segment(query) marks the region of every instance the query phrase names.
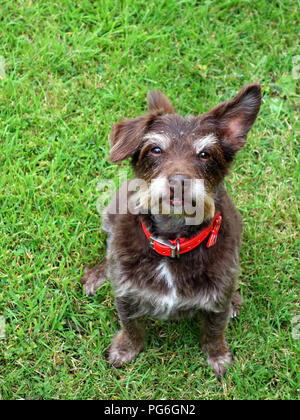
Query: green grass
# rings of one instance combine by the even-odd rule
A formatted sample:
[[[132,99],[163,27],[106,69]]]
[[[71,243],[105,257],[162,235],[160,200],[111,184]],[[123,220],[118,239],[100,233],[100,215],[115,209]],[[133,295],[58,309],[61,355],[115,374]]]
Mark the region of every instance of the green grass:
[[[0,315],[6,319],[6,338],[0,341],[0,393],[3,399],[293,399],[298,397],[297,357],[300,343],[292,334],[292,318],[300,313],[298,307],[297,223],[299,219],[297,204],[299,177],[299,139],[296,127],[299,116],[299,92],[296,78],[300,64],[298,39],[299,9],[294,0],[152,1],[23,1],[1,1],[0,16],[0,158]],[[108,163],[109,146],[108,137],[112,124],[125,116],[132,117],[144,113],[146,92],[160,88],[173,102],[182,115],[201,113],[235,94],[242,85],[259,80],[263,88],[262,110],[245,147],[238,156],[227,186],[243,217],[244,229],[241,257],[241,290],[245,303],[240,318],[230,324],[226,335],[237,360],[221,383],[215,378],[199,348],[197,322],[154,322],[150,324],[146,350],[129,366],[119,370],[110,369],[102,356],[119,327],[110,283],[101,288],[95,298],[85,297],[79,281],[84,267],[102,260],[106,246],[100,232],[100,219],[96,209],[97,183],[101,178],[115,179],[120,168],[127,170],[127,163],[117,166]]]

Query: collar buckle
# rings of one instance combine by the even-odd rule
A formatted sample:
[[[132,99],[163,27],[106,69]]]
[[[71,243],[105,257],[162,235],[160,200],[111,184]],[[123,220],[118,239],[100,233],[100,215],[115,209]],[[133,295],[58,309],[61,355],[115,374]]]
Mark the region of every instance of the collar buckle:
[[[178,238],[177,241],[176,245],[172,243],[168,240],[160,239],[154,239],[151,235],[149,238],[149,243],[151,248],[155,250],[154,247],[154,241],[162,245],[167,246],[171,249],[171,258],[180,258],[180,242]]]

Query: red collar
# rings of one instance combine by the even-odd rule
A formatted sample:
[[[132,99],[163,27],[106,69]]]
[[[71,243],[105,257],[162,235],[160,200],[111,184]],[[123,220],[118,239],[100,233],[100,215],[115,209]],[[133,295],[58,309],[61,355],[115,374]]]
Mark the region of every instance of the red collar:
[[[142,221],[142,227],[145,234],[150,243],[150,247],[155,250],[159,254],[165,256],[170,256],[173,258],[178,257],[182,254],[190,251],[196,247],[207,238],[207,237],[211,232],[211,234],[206,245],[208,249],[216,243],[217,236],[221,225],[222,219],[221,213],[217,212],[214,217],[211,224],[207,227],[202,230],[198,235],[188,240],[183,237],[176,238],[175,240],[169,240],[155,239],[151,236],[146,227]]]

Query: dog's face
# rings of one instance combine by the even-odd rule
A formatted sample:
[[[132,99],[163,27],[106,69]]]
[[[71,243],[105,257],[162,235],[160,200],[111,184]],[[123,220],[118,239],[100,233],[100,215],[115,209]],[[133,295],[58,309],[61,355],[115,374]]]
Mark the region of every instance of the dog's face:
[[[193,210],[199,205],[199,197],[204,208],[204,219],[212,218],[214,211],[214,192],[225,176],[236,152],[245,144],[247,134],[254,122],[260,107],[261,99],[261,90],[259,85],[253,84],[245,87],[232,99],[219,105],[209,112],[196,117],[184,118],[175,113],[173,106],[161,92],[157,91],[149,93],[148,113],[142,117],[117,123],[113,128],[111,135],[111,161],[116,162],[132,156],[132,163],[136,177],[145,181],[139,193],[139,199],[142,206],[161,212],[167,207],[171,213],[184,216],[193,214]]]

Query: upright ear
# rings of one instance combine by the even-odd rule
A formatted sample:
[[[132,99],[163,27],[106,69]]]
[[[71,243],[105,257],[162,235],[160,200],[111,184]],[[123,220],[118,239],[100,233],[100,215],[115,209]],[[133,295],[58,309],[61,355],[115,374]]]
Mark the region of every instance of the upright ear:
[[[151,91],[148,96],[148,113],[145,115],[135,119],[126,120],[114,125],[112,129],[110,137],[111,143],[110,160],[113,162],[117,162],[125,159],[134,154],[138,149],[145,134],[150,127],[155,118],[159,115],[174,113],[174,108],[168,99],[159,91]]]
[[[232,99],[221,104],[216,107],[205,116],[204,120],[208,118],[210,121],[217,129],[218,134],[223,144],[233,152],[238,151],[245,144],[248,131],[249,131],[254,123],[260,108],[261,102],[261,88],[259,84],[250,84],[241,89],[237,95]]]
[[[151,91],[148,95],[148,112],[156,112],[162,114],[174,114],[175,112],[174,108],[172,104],[167,97],[158,90],[154,91]]]

